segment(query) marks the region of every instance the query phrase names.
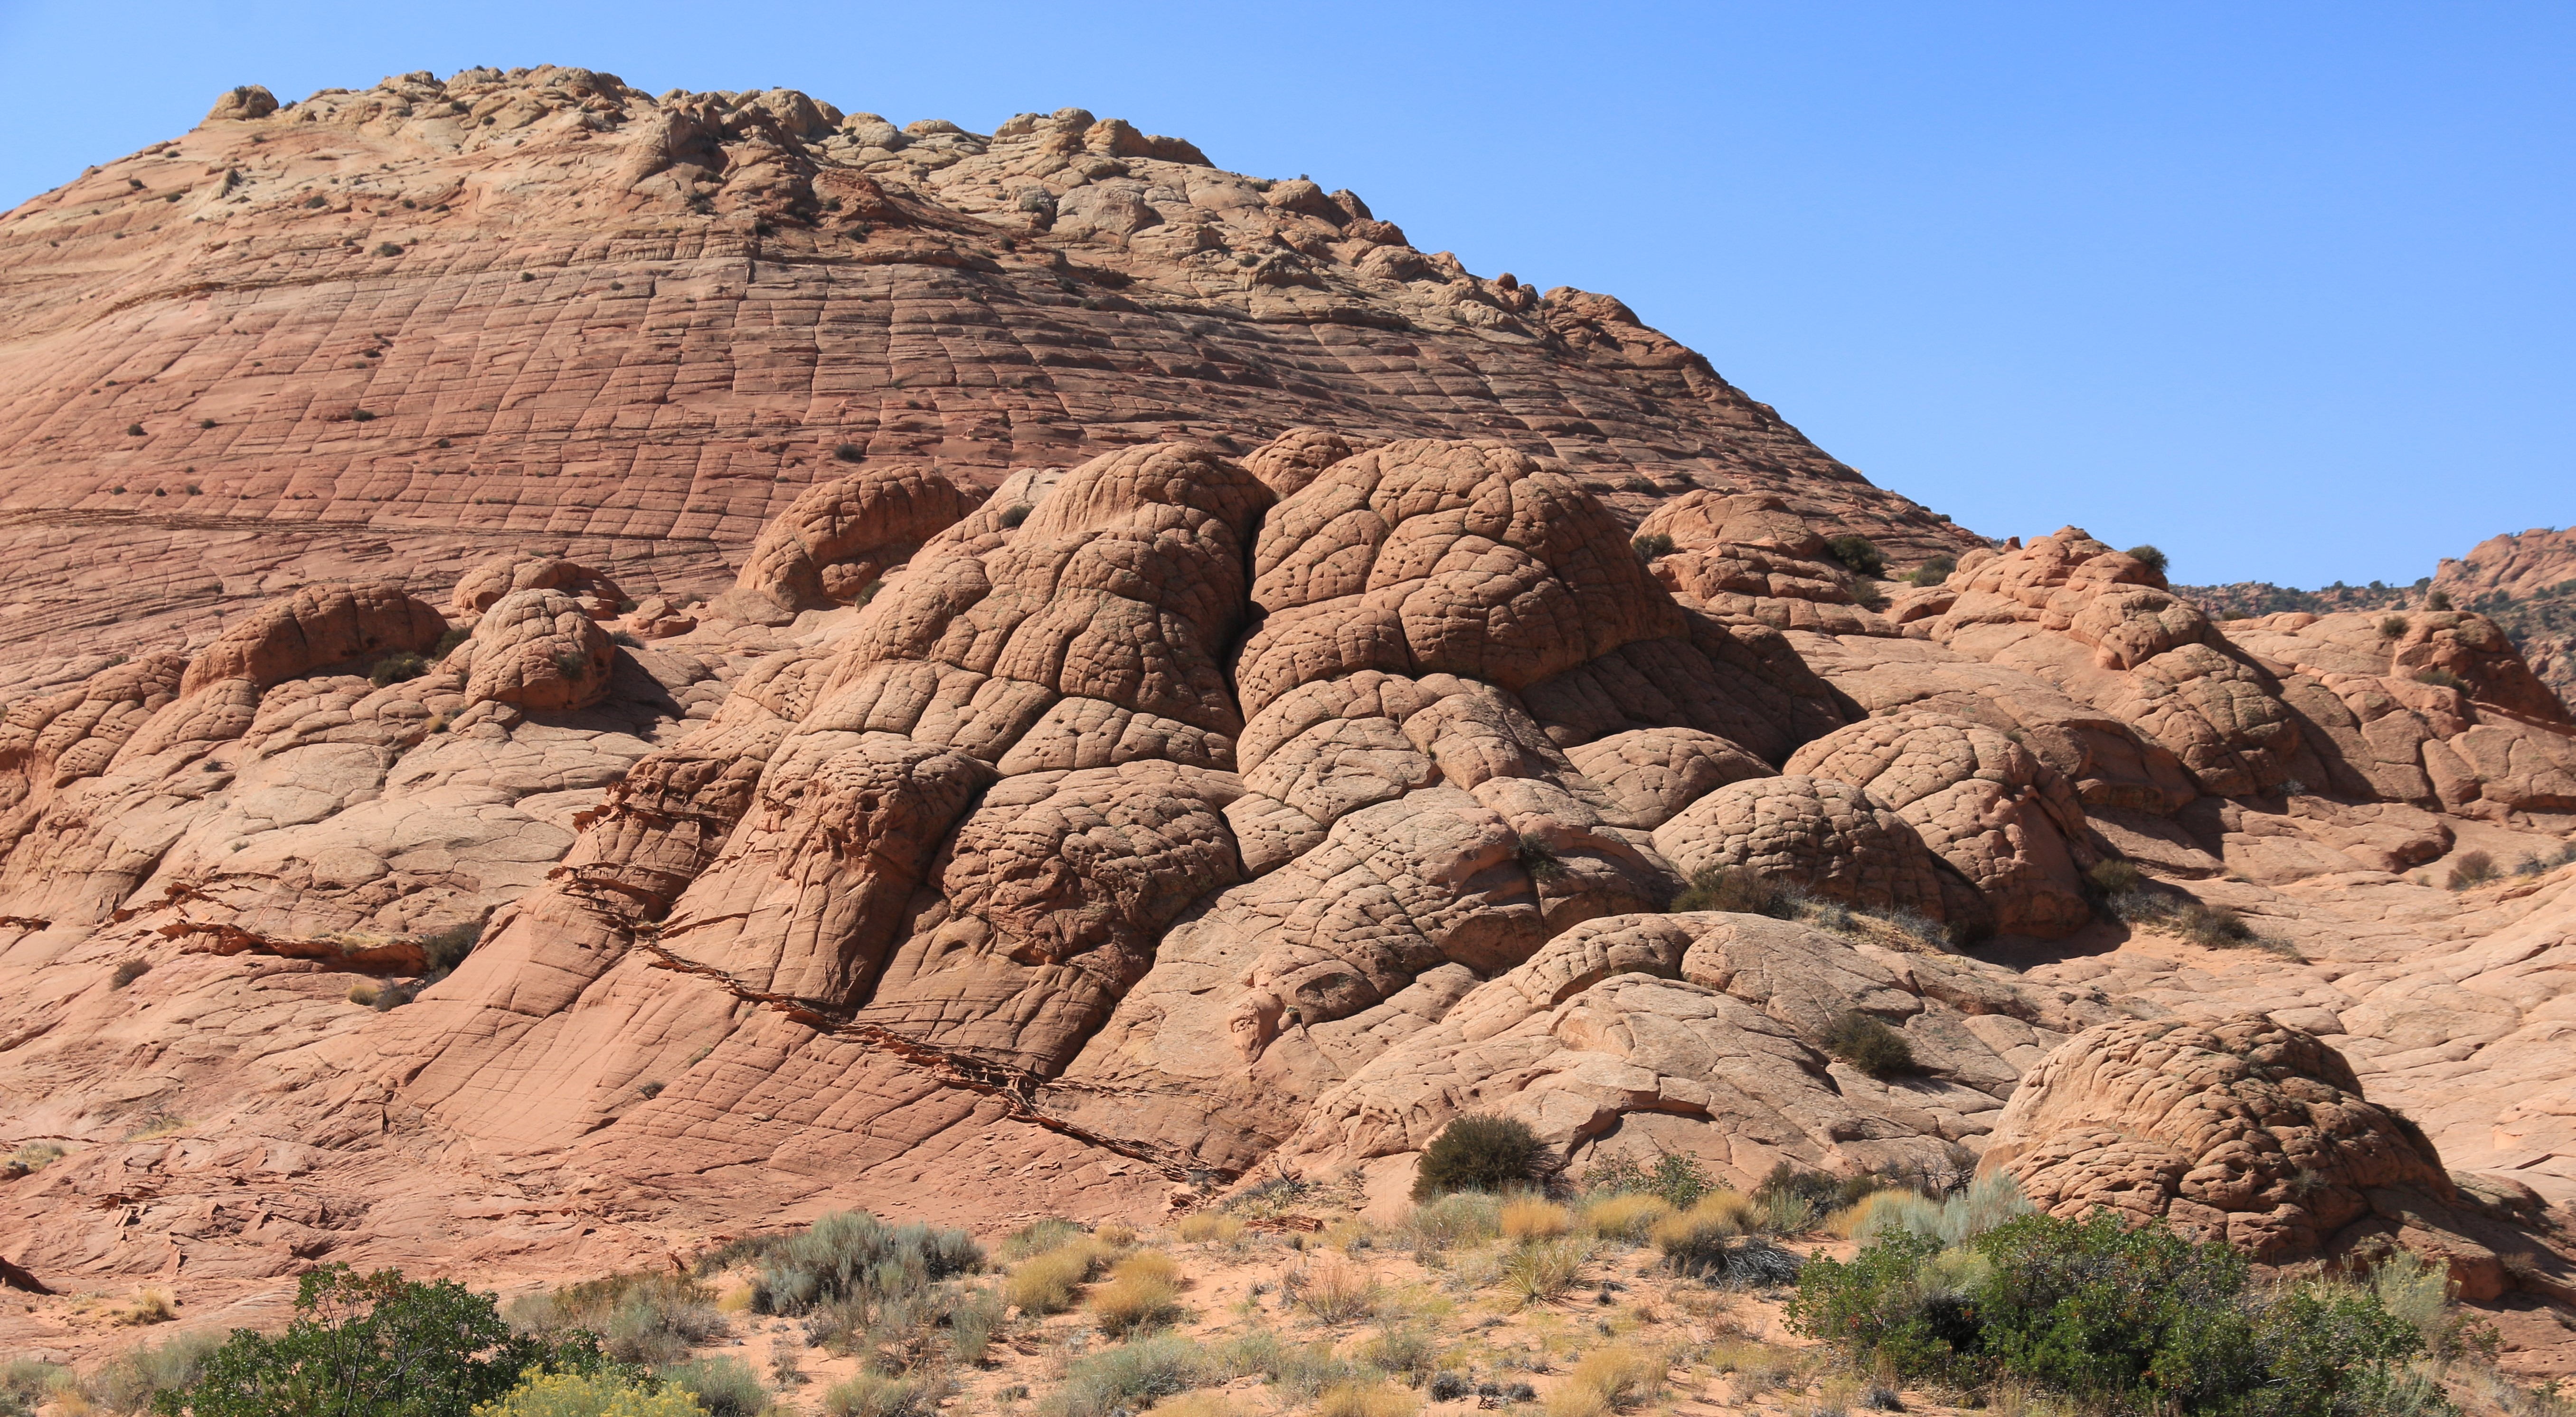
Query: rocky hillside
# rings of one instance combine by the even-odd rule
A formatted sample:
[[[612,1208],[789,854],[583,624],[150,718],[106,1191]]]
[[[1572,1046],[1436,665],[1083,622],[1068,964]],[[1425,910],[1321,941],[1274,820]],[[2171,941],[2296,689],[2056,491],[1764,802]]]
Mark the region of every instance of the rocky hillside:
[[[168,1283],[207,1322],[269,1314],[292,1276],[326,1256],[522,1286],[649,1266],[841,1206],[1002,1230],[1043,1215],[1155,1220],[1280,1177],[1399,1205],[1423,1146],[1468,1112],[1521,1119],[1567,1172],[1685,1152],[1734,1185],[1790,1170],[1929,1178],[2008,1170],[2043,1208],[2151,1213],[2284,1266],[2414,1248],[2499,1312],[2575,1301],[2576,724],[2491,619],[2468,609],[2211,619],[2144,562],[2073,529],[1994,547],[1855,477],[1606,298],[1467,276],[1339,194],[1219,174],[1186,145],[1072,111],[978,135],[838,115],[795,94],[644,96],[583,70],[404,79],[279,110],[245,90],[194,133],[10,216],[12,506],[28,579],[0,732],[0,1128],[24,1151],[0,1186],[0,1257],[52,1290]],[[110,1337],[70,1298],[0,1313],[0,1342],[92,1353]],[[1946,582],[1887,594],[1855,573],[1857,531],[1895,561],[1955,554]],[[1902,1040],[1907,1069],[1855,1063],[1853,1029]],[[2546,1323],[2520,1361],[2560,1362]]]
[[[764,523],[855,462],[933,458],[964,486],[986,491],[1015,467],[1070,466],[1108,449],[1184,437],[1239,455],[1296,424],[1326,424],[1353,437],[1478,436],[1561,461],[1622,518],[1691,488],[1776,493],[1817,524],[1867,533],[1902,563],[1979,543],[1918,505],[1873,487],[1610,296],[1469,273],[1449,254],[1419,251],[1354,193],[1220,171],[1189,144],[1076,110],[1015,118],[990,135],[927,119],[902,129],[789,92],[647,95],[586,69],[408,75],[283,106],[255,87],[227,96],[199,129],[98,168],[0,218],[0,542],[16,592],[0,608],[0,692],[72,680],[109,654],[200,647],[249,606],[305,579],[393,574],[430,593],[493,553],[540,548],[601,568],[634,593],[716,590]]]

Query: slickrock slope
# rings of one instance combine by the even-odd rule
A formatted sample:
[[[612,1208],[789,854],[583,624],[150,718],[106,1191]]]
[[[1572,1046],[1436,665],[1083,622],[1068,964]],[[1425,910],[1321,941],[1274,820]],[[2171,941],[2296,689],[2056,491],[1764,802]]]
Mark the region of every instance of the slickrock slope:
[[[583,328],[624,333],[533,383],[672,399],[634,422],[536,392],[509,430],[471,406],[498,354],[421,355],[381,422],[560,474],[467,473],[461,510],[416,502],[290,533],[367,573],[271,587],[200,645],[174,609],[59,643],[0,713],[0,1127],[69,1154],[0,1183],[0,1255],[63,1287],[156,1277],[247,1306],[325,1256],[527,1281],[666,1262],[716,1236],[846,1206],[995,1226],[1042,1214],[1153,1215],[1254,1176],[1342,1177],[1400,1194],[1419,1146],[1464,1112],[1522,1116],[1568,1168],[1686,1148],[1741,1183],[1777,1166],[1938,1174],[2009,1165],[2053,1206],[2113,1198],[2294,1261],[2402,1244],[2442,1254],[2475,1294],[2565,1297],[2576,1172],[2576,725],[2489,619],[2469,611],[2212,621],[2140,562],[2076,530],[1965,551],[1948,582],[1876,599],[1828,555],[1827,533],[1861,525],[1904,554],[1963,536],[1844,476],[1693,361],[1608,352],[1550,322],[1598,298],[1410,274],[1405,246],[1352,201],[1216,175],[1183,145],[1069,114],[973,136],[838,117],[794,97],[645,99],[579,70],[336,95],[272,114],[249,92],[206,131],[264,156],[365,151],[405,172],[513,171],[518,187],[385,188],[360,206],[388,222],[474,216],[450,248],[310,252],[314,279],[224,295],[279,330],[310,299],[510,301],[541,240],[492,233],[561,220],[559,260],[656,292]],[[971,419],[952,440],[860,439],[854,382],[825,420],[813,390],[875,371],[920,399],[1047,400],[1100,415],[1023,444]],[[1570,398],[1701,444],[1638,493],[1598,472],[1627,435],[1537,434],[1519,409]],[[980,384],[1039,310],[1093,353]],[[1879,1077],[1835,1053],[1854,1011],[1905,1037],[1918,1070]],[[931,334],[834,346],[837,315],[913,301]],[[817,427],[754,457],[725,441],[794,406]],[[731,219],[744,289],[720,302],[701,242]],[[24,522],[93,557],[118,545],[47,515]],[[1513,388],[1432,377],[1468,350]],[[1788,891],[1798,920],[1705,908]],[[760,282],[773,360],[745,363]],[[723,391],[615,372],[698,368]]]
[[[2487,539],[2458,560],[2444,558],[2433,582],[2458,606],[2490,616],[2512,637],[2536,674],[2566,702],[2576,705],[2576,529],[2538,529]]]
[[[1820,524],[1866,532],[1907,562],[1977,540],[1841,465],[1609,296],[1471,275],[1449,254],[1420,252],[1354,194],[1220,171],[1189,144],[1075,110],[1017,117],[989,135],[926,119],[903,129],[786,91],[647,96],[602,73],[551,68],[407,75],[282,106],[255,87],[225,98],[195,131],[94,170],[0,219],[0,543],[14,591],[0,607],[0,694],[77,681],[106,653],[201,647],[233,616],[303,581],[393,576],[427,596],[490,556],[539,550],[603,570],[633,595],[710,596],[726,587],[760,529],[853,456],[869,463],[934,459],[964,488],[987,490],[1015,467],[1070,466],[1104,450],[1185,436],[1240,455],[1299,423],[1367,439],[1474,436],[1559,459],[1631,521],[1659,494],[1707,486],[1778,493]]]

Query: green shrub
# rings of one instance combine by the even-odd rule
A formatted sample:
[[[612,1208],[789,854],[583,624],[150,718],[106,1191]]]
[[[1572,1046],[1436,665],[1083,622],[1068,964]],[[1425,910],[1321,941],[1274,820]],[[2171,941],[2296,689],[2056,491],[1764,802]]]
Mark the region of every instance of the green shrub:
[[[1943,585],[1956,570],[1956,560],[1948,555],[1936,555],[1917,566],[1906,578],[1917,587],[1929,587]]]
[[[1660,1154],[1652,1168],[1641,1168],[1630,1158],[1616,1157],[1596,1162],[1584,1177],[1584,1189],[1591,1194],[1645,1194],[1659,1197],[1677,1210],[1687,1210],[1715,1188],[1717,1183],[1711,1178],[1695,1155],[1676,1152]]]
[[[834,448],[833,455],[839,461],[855,463],[863,460],[865,456],[864,450],[857,445],[849,443],[841,443]]]
[[[1848,533],[1830,539],[1827,543],[1827,552],[1856,576],[1874,577],[1882,575],[1885,569],[1885,556],[1868,537],[1855,533]]]
[[[2449,611],[2453,609],[2452,599],[2445,591],[2435,590],[2428,593],[2425,599],[2424,608],[2429,611]]]
[[[137,1412],[155,1404],[160,1394],[185,1389],[199,1380],[209,1356],[225,1344],[224,1338],[211,1334],[179,1334],[160,1344],[140,1344],[113,1357],[92,1373],[80,1386],[90,1400],[118,1412]]]
[[[1543,838],[1532,834],[1523,834],[1518,839],[1516,854],[1519,863],[1535,883],[1541,885],[1564,878],[1567,873],[1565,866]]]
[[[128,425],[125,432],[128,437],[137,437],[144,436],[146,430],[138,423]]]
[[[2008,1379],[2061,1393],[2090,1410],[2237,1417],[2335,1417],[2384,1409],[2401,1363],[2422,1347],[2422,1336],[2366,1286],[2324,1284],[2255,1289],[2248,1259],[2221,1242],[2193,1245],[2159,1219],[2133,1229],[2106,1209],[2083,1223],[2030,1214],[2003,1224],[1961,1250],[1908,1230],[1882,1235],[1850,1261],[1810,1260],[1788,1311],[1793,1328],[1840,1347],[1849,1360],[1903,1377],[1969,1384]]]
[[[387,655],[376,661],[368,676],[374,686],[380,688],[417,678],[428,669],[428,662],[422,654],[405,651]]]
[[[396,257],[403,254],[403,249],[399,244],[389,241],[380,243],[376,246],[374,254],[380,257]]]
[[[1455,1247],[1479,1244],[1500,1236],[1499,1201],[1492,1195],[1475,1191],[1460,1191],[1420,1204],[1404,1224],[1404,1233],[1418,1250],[1435,1253]]]
[[[2114,858],[2100,861],[2086,872],[2086,882],[2093,892],[2103,896],[2114,896],[2138,891],[2146,884],[2146,878],[2133,862]]]
[[[2143,564],[2147,570],[2160,579],[2166,575],[2170,561],[2165,553],[2150,543],[2129,548],[2126,554]]]
[[[1674,553],[1677,549],[1674,540],[1668,535],[1657,533],[1636,537],[1632,543],[1632,548],[1640,563],[1650,565],[1657,559]]]
[[[51,1399],[57,1392],[70,1390],[74,1385],[72,1369],[34,1359],[17,1359],[0,1366],[0,1417],[28,1417],[38,1405]]]
[[[577,651],[567,650],[557,652],[552,659],[552,663],[560,677],[566,680],[579,680],[589,672],[590,663],[587,655]]]
[[[498,1313],[495,1298],[447,1280],[416,1284],[392,1269],[361,1276],[345,1264],[332,1264],[302,1275],[291,1323],[275,1336],[241,1329],[205,1357],[197,1375],[183,1387],[165,1388],[152,1398],[154,1410],[169,1417],[275,1417],[279,1414],[361,1412],[389,1417],[470,1417],[474,1406],[499,1400],[517,1386],[524,1372],[542,1366],[573,1372],[598,1372],[606,1362],[589,1335],[577,1334],[552,1344],[511,1332]]]
[[[2404,615],[2389,615],[2380,622],[2379,631],[2383,638],[2393,639],[2402,638],[2411,626],[2409,620]]]
[[[1027,504],[1023,503],[1004,509],[999,516],[999,522],[1005,528],[1016,528],[1023,524],[1033,509]]]
[[[357,422],[364,422],[373,421],[376,416],[372,411],[362,409],[352,410],[349,416],[350,421]]]
[[[1469,1115],[1453,1119],[1422,1153],[1412,1194],[1417,1202],[1456,1191],[1469,1190],[1493,1192],[1537,1184],[1548,1172],[1546,1148],[1526,1125],[1511,1119]]]
[[[1875,611],[1885,607],[1887,599],[1880,581],[1868,576],[1854,577],[1847,590],[1853,603],[1864,609]]]
[[[136,958],[121,961],[111,973],[111,990],[120,990],[128,986],[152,969],[150,961]]]
[[[770,1406],[770,1393],[747,1362],[737,1357],[720,1356],[662,1366],[657,1375],[672,1389],[690,1395],[712,1417],[757,1417]]]
[[[703,1411],[687,1392],[661,1388],[611,1375],[563,1374],[536,1374],[523,1381],[496,1404],[477,1409],[476,1417],[704,1417]]]
[[[2412,676],[2415,682],[2465,693],[2467,682],[2451,671],[2437,666],[2420,670]]]
[[[1828,1029],[1822,1041],[1826,1051],[1873,1077],[1882,1079],[1915,1072],[1918,1068],[1909,1043],[1901,1033],[1869,1014],[1853,1008],[1840,1015]]]
[[[1719,866],[1694,873],[1687,888],[1675,897],[1668,908],[1673,913],[1709,911],[1763,915],[1783,919],[1796,919],[1801,901],[1795,892],[1779,886],[1748,868]]]
[[[897,1378],[865,1371],[824,1391],[822,1410],[826,1417],[933,1417],[950,1386],[944,1379],[934,1375]]]
[[[1118,1409],[1142,1410],[1160,1398],[1173,1396],[1226,1376],[1224,1365],[1195,1340],[1173,1334],[1154,1334],[1078,1359],[1071,1365],[1060,1388],[1038,1406],[1043,1417],[1108,1417]]]
[[[2448,875],[2447,886],[2454,891],[2466,889],[2493,881],[2498,875],[2490,853],[2482,850],[2472,850],[2459,854]]]
[[[729,1326],[714,1306],[712,1292],[687,1277],[662,1271],[615,1275],[568,1286],[513,1302],[503,1311],[513,1330],[545,1339],[559,1339],[578,1331],[596,1335],[608,1356],[631,1365],[658,1366],[682,1361],[693,1347],[702,1346],[729,1332]]]
[[[471,638],[471,631],[462,627],[450,627],[441,636],[428,657],[434,661],[442,661],[454,650]]]
[[[997,1258],[1006,1263],[1015,1263],[1056,1249],[1086,1234],[1085,1228],[1074,1221],[1058,1218],[1050,1218],[1035,1222],[1012,1233],[997,1248]]]

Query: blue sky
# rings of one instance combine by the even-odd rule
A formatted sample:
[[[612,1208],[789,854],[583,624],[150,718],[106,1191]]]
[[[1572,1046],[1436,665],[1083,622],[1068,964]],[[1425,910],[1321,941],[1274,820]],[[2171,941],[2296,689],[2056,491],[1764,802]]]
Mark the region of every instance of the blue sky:
[[[289,4],[0,3],[0,205],[192,125],[223,88],[259,81],[286,98],[420,68],[580,63],[652,90],[789,86],[897,121],[940,116],[983,131],[1013,112],[1076,104],[1196,141],[1222,167],[1353,187],[1425,249],[1454,249],[1473,270],[1613,292],[1872,478],[1994,535],[2041,533],[2071,521],[2114,543],[2163,545],[2177,580],[2408,581],[2494,532],[2576,521],[2576,300],[2570,297],[2576,7],[2565,5],[1795,3],[1688,6],[1123,5]]]

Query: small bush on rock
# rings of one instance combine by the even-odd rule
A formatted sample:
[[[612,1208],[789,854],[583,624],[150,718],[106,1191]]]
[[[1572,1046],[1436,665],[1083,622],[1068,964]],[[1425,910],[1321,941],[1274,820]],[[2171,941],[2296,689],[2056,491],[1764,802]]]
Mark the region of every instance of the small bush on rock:
[[[1674,913],[1709,911],[1763,915],[1783,919],[1795,919],[1799,913],[1800,902],[1796,893],[1781,887],[1747,868],[1708,868],[1694,874],[1687,888],[1673,899],[1668,909]]]
[[[1422,1153],[1412,1194],[1417,1202],[1456,1191],[1471,1190],[1493,1192],[1537,1184],[1548,1172],[1546,1148],[1525,1124],[1512,1119],[1470,1115],[1455,1118]]]
[[[1956,560],[1946,555],[1937,555],[1920,564],[1907,578],[1916,587],[1929,587],[1943,585],[1956,570]]]
[[[1847,1010],[1835,1020],[1822,1041],[1828,1052],[1873,1077],[1882,1079],[1915,1072],[1918,1068],[1910,1045],[1901,1033],[1876,1018],[1858,1010]]]
[[[1868,537],[1855,533],[1848,533],[1830,539],[1827,543],[1827,552],[1856,576],[1877,577],[1885,572],[1885,559],[1879,548]]]
[[[376,661],[369,674],[370,681],[375,687],[382,688],[398,682],[404,682],[418,677],[428,669],[428,662],[422,654],[406,651],[387,655]]]
[[[2151,544],[2143,544],[2128,549],[2126,554],[2143,564],[2151,573],[2160,578],[2166,575],[2170,563],[2167,554]]]
[[[1669,535],[1657,533],[1636,537],[1632,543],[1632,548],[1640,563],[1651,565],[1656,559],[1675,553],[1676,545]]]
[[[2439,667],[2428,667],[2417,672],[2412,676],[2415,682],[2465,693],[2467,686],[2461,677],[2449,670]]]
[[[2455,892],[2493,881],[2499,876],[2490,853],[2482,850],[2471,850],[2460,854],[2456,859],[2447,877],[2447,887]]]

